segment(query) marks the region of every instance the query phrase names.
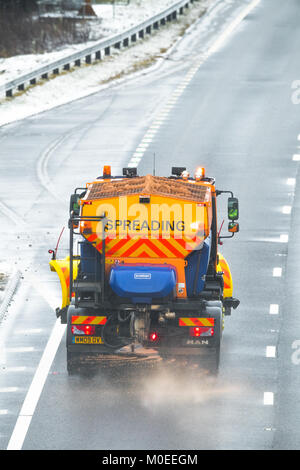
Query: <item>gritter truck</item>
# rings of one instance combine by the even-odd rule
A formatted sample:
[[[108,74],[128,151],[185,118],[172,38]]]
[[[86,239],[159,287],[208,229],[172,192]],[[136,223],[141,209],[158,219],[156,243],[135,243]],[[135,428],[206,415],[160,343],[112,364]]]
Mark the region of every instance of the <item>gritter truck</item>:
[[[76,188],[70,199],[69,236],[69,255],[63,259],[57,259],[57,248],[51,251],[50,269],[58,274],[62,291],[62,303],[55,313],[67,327],[66,341],[67,357],[67,368],[70,375],[94,361],[99,364],[108,357],[129,350],[129,354],[134,354],[138,347],[155,350],[162,359],[182,359],[217,372],[219,365],[220,349],[225,316],[238,307],[240,301],[233,297],[232,278],[228,263],[218,249],[222,238],[232,238],[239,230],[239,209],[238,200],[231,191],[223,191],[215,189],[215,179],[206,176],[204,167],[198,168],[192,177],[184,167],[173,167],[169,177],[151,175],[139,176],[136,168],[123,168],[122,176],[112,176],[110,166],[105,166],[102,175],[84,187]],[[228,192],[228,235],[222,237],[217,227],[217,197]]]

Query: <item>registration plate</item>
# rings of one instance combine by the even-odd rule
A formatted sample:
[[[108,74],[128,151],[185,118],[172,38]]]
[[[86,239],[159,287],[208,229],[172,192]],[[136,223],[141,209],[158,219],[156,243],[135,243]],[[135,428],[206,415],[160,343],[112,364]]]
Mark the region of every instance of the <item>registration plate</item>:
[[[84,336],[86,337],[79,336],[74,338],[73,339],[73,343],[78,344],[102,344],[103,342],[102,338],[100,337],[90,337]]]

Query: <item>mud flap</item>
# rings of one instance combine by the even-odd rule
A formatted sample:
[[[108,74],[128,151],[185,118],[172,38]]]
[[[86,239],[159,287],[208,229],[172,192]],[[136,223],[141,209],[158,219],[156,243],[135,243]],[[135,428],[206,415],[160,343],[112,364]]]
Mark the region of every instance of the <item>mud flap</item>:
[[[202,316],[206,316],[214,319],[214,335],[206,341],[203,336],[203,342],[201,345],[201,339],[194,341],[194,344],[176,347],[165,347],[159,349],[159,353],[163,360],[167,362],[173,361],[177,362],[179,366],[186,364],[189,366],[196,367],[200,370],[205,371],[209,373],[216,374],[219,368],[221,341],[223,328],[222,327],[223,322],[222,305],[220,301],[216,302],[207,302],[206,311],[201,313]]]

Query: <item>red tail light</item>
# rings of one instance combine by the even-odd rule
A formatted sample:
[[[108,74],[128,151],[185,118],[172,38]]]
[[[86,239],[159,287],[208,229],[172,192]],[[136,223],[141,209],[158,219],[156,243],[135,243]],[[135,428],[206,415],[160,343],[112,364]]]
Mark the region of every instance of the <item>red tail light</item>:
[[[214,334],[214,328],[210,327],[206,327],[200,326],[202,327],[190,327],[189,333],[191,337],[209,336],[213,336]]]
[[[199,327],[191,327],[190,330],[190,336],[198,337],[201,336],[201,328]]]
[[[71,330],[74,335],[78,334],[79,335],[94,335],[95,333],[95,326],[89,325],[72,325]]]
[[[151,332],[149,336],[150,341],[152,342],[156,342],[158,339],[158,334],[155,332]]]

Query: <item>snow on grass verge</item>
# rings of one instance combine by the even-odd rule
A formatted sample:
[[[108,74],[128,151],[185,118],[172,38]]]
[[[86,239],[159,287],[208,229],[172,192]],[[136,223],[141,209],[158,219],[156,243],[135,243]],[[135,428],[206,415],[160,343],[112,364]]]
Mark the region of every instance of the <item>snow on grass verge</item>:
[[[4,296],[4,292],[8,282],[11,272],[11,268],[8,264],[4,262],[0,262],[0,306]]]
[[[119,79],[137,72],[157,63],[183,34],[189,26],[202,16],[211,0],[200,0],[190,8],[174,22],[166,25],[153,34],[123,50],[115,49],[112,54],[95,64],[85,65],[78,69],[73,69],[58,76],[53,76],[47,81],[42,81],[22,92],[17,93],[13,98],[7,98],[0,101],[0,126],[50,109],[96,92],[104,88],[110,81]],[[126,26],[130,27],[131,23]]]

